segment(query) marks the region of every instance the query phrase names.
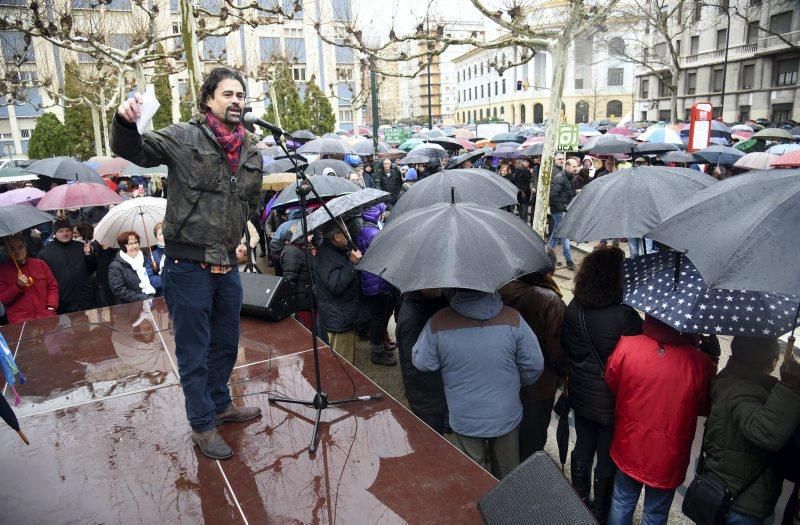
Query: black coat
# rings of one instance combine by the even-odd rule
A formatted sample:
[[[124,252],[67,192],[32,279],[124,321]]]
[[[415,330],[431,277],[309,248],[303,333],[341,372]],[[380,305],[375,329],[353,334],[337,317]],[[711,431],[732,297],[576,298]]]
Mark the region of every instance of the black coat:
[[[55,240],[39,253],[39,258],[45,261],[50,268],[58,284],[59,290],[59,314],[81,311],[94,308],[95,304],[91,282],[91,274],[96,270],[97,264],[95,255],[84,255],[84,244],[78,241],[72,241],[65,243]]]
[[[518,196],[518,203],[530,203],[532,174],[529,169],[522,167],[515,169],[512,177],[512,181],[517,187],[519,191]]]
[[[601,375],[601,370],[587,340],[579,320],[579,306],[574,299],[567,307],[562,330],[562,343],[567,352],[569,363],[569,392],[574,410],[577,415],[604,425],[612,425],[614,421],[615,399]],[[641,333],[642,320],[634,309],[628,306],[620,304],[596,309],[583,308],[584,318],[588,333],[604,369],[607,362],[621,336],[637,335]]]
[[[314,292],[318,303],[321,320],[326,331],[334,333],[346,332],[355,329],[359,322],[366,317],[365,312],[360,305],[360,288],[359,273],[344,251],[332,244],[326,239],[321,244],[312,260],[312,268],[315,284]]]
[[[304,250],[302,246],[293,243],[285,246],[281,254],[280,260],[283,271],[283,277],[291,284],[294,291],[296,310],[311,310],[313,303],[313,294],[308,274]]]
[[[109,266],[108,275],[109,285],[117,300],[122,303],[129,303],[146,300],[154,296],[146,294],[141,290],[140,280],[135,270],[126,262],[118,254]]]
[[[448,306],[447,300],[443,298],[435,299],[427,299],[419,292],[410,292],[403,295],[396,317],[396,339],[398,346],[401,371],[406,397],[413,413],[425,421],[428,416],[442,416],[447,413],[447,408],[441,372],[421,372],[412,365],[412,349],[429,319],[439,310]]]
[[[394,166],[392,166],[388,174],[383,171],[382,166],[373,177],[376,188],[389,193],[392,195],[390,202],[394,204],[398,198],[403,182],[402,177],[398,169]]]
[[[575,177],[569,175],[563,171],[557,174],[554,174],[552,179],[549,198],[550,204],[550,212],[553,213],[565,212],[571,201],[577,195],[571,180]]]

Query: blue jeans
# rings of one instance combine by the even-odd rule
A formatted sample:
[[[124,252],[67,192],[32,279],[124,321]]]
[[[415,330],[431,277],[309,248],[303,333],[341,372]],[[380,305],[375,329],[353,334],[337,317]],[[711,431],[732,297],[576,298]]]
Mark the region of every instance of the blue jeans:
[[[559,240],[561,241],[562,247],[564,257],[567,263],[572,263],[570,241],[566,238],[558,238],[554,236],[566,212],[555,212],[551,214],[553,218],[553,227],[550,239],[549,238],[548,246],[554,250]]]
[[[616,474],[610,512],[608,520],[608,525],[631,525],[634,513],[643,485],[637,481],[618,470]],[[643,514],[641,525],[658,525],[666,523],[675,490],[665,490],[652,488],[645,485],[645,494]]]
[[[239,273],[236,268],[225,274],[212,274],[210,268],[202,268],[199,263],[167,258],[163,270],[164,296],[172,319],[178,369],[185,400],[187,418],[193,430],[200,432],[215,428],[214,414],[225,409],[231,402],[230,392],[227,384],[237,357],[239,334],[240,312],[243,296]]]
[[[764,519],[751,516],[739,513],[731,510],[728,514],[726,521],[726,525],[763,525],[765,521]]]
[[[628,239],[630,254],[630,258],[635,258],[641,255],[645,255],[642,250],[642,238],[630,238]],[[655,253],[653,252],[659,251],[654,247],[652,239],[645,238],[645,242],[646,254]]]

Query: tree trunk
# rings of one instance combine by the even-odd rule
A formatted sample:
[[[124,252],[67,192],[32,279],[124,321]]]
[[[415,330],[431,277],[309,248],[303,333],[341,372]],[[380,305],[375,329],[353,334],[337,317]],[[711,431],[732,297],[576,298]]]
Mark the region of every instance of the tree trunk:
[[[89,107],[91,108],[91,112],[93,129],[95,146],[95,153],[98,157],[104,155],[102,141],[102,137],[100,123],[99,113],[95,105],[93,104]]]
[[[551,53],[553,61],[553,74],[549,104],[549,123],[546,129],[546,133],[536,192],[536,201],[533,226],[535,231],[544,239],[549,211],[549,197],[552,174],[553,158],[556,150],[558,130],[561,119],[561,111],[562,99],[568,55],[568,47],[571,40],[571,27],[565,27],[563,32],[556,41],[551,49]]]
[[[101,109],[100,113],[102,129],[102,135],[104,139],[104,146],[106,153],[110,155],[111,151],[110,145],[109,132],[107,117],[107,113],[106,103],[105,92],[104,88],[100,88],[100,99],[101,103],[100,105]]]
[[[197,99],[202,81],[202,65],[200,61],[199,48],[196,33],[195,14],[192,2],[191,0],[180,0],[182,26],[182,39],[187,63],[188,81],[188,85],[191,95],[192,105],[196,107]]]

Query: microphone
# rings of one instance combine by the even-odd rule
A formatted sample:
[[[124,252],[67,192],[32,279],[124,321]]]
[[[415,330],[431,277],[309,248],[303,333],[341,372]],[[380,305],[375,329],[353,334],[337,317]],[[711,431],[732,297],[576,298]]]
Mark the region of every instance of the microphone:
[[[285,131],[279,127],[264,120],[259,118],[252,112],[248,112],[243,115],[243,120],[247,123],[256,125],[260,127],[265,128],[271,132],[274,136],[279,137],[286,135]]]

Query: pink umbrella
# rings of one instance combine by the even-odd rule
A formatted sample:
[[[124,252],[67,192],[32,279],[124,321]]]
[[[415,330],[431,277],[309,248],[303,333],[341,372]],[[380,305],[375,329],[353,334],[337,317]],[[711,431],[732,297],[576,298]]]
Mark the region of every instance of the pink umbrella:
[[[472,151],[476,149],[476,147],[474,143],[466,139],[457,137],[453,137],[453,139],[461,145],[464,150],[468,151]]]
[[[45,194],[43,191],[32,187],[26,187],[12,190],[0,194],[0,206],[6,206],[20,204],[26,204],[34,207]]]
[[[796,168],[800,167],[800,150],[794,150],[780,156],[772,161],[771,166],[777,168]]]
[[[123,198],[103,184],[76,182],[58,186],[47,192],[41,199],[37,207],[42,210],[72,209],[121,203]]]
[[[752,137],[753,133],[753,132],[742,131],[738,131],[731,134],[731,138],[740,140],[745,141],[743,140],[748,140]]]
[[[112,175],[117,175],[121,174],[123,170],[133,163],[120,157],[116,157],[101,163],[97,168],[98,173],[103,176]]]
[[[531,146],[529,145],[540,143],[544,143],[545,141],[545,137],[543,136],[534,136],[536,137],[531,137],[526,140],[522,145],[524,147]]]
[[[632,136],[633,134],[632,130],[622,127],[615,127],[615,128],[608,129],[607,134],[612,134],[626,136]]]
[[[352,135],[356,135],[371,136],[372,134],[371,130],[365,127],[357,127],[359,128],[352,129],[347,131],[347,135],[352,136]]]

